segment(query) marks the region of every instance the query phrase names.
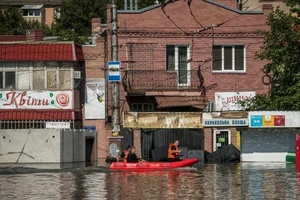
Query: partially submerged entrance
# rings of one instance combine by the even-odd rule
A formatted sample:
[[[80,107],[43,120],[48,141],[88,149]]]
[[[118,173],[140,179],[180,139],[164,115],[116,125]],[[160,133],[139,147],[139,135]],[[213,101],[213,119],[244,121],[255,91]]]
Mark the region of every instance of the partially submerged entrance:
[[[204,133],[203,129],[158,129],[152,130],[142,129],[141,134],[141,155],[144,159],[148,160],[152,160],[152,156],[151,151],[158,148],[163,147],[168,145],[176,140],[179,140],[180,144],[178,145],[181,147],[187,147],[188,150],[203,150],[204,148]]]

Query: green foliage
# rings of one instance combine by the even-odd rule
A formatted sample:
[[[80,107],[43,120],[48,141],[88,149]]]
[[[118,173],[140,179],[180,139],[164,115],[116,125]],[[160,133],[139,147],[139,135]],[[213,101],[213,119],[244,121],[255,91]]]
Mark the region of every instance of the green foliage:
[[[26,31],[26,30],[35,29],[41,29],[44,31],[44,35],[47,36],[47,35],[51,35],[51,30],[49,26],[43,25],[37,21],[26,21],[23,17],[19,8],[12,6],[2,6],[0,9],[4,12],[0,12],[0,35],[24,35]]]
[[[101,18],[102,23],[106,23],[106,11],[107,3],[112,2],[109,0],[65,0],[60,10],[60,18],[55,17],[55,24],[53,24],[53,34],[63,36],[67,40],[73,40],[80,43],[84,43],[87,41],[87,37],[91,36],[91,18]],[[152,0],[144,1],[140,0],[138,3],[140,8],[142,8],[153,4],[156,0]],[[119,10],[124,9],[124,0],[120,0],[116,2]],[[129,7],[129,0],[127,4]]]
[[[270,61],[263,67],[262,71],[272,77],[272,81],[271,88],[268,95],[261,94],[246,102],[241,103],[248,105],[248,110],[300,110],[300,105],[299,101],[300,93],[300,61],[299,57],[300,53],[300,18],[288,14],[277,8],[274,12],[269,15],[267,22],[271,29],[270,31],[264,33],[264,41],[261,53],[257,54],[258,59]],[[300,3],[298,0],[286,0],[287,4],[298,10]]]

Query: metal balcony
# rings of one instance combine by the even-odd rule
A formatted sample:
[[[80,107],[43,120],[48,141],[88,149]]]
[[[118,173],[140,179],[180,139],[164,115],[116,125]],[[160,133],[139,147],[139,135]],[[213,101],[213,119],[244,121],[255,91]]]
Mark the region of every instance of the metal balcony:
[[[199,91],[201,84],[201,75],[198,70],[183,70],[177,71],[155,70],[126,70],[122,81],[126,92],[131,92],[154,91]]]

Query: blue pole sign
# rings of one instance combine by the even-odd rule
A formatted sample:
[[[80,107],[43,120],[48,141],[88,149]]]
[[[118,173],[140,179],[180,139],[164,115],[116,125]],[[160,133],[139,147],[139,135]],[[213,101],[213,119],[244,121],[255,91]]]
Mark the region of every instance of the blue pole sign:
[[[120,67],[120,62],[118,61],[109,61],[108,64],[108,81],[113,82],[120,82],[121,78]]]

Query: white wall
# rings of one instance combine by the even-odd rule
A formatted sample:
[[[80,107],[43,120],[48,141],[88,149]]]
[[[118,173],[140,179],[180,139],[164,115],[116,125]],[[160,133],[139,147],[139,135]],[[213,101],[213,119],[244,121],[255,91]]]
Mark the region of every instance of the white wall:
[[[86,154],[85,139],[87,137],[95,137],[95,145],[96,143],[96,132],[92,131],[63,129],[16,129],[7,129],[5,130],[0,130],[0,163],[62,163],[81,162],[85,162],[85,152]],[[93,149],[97,149],[96,147]]]
[[[33,129],[11,130],[0,130],[0,163],[40,163],[47,162],[56,163],[60,162],[60,151],[61,135],[60,130],[54,129]]]
[[[253,152],[255,153],[242,153],[241,156],[241,161],[244,162],[285,162],[286,158],[287,152],[278,152],[274,153],[270,152],[266,153],[259,153]]]

